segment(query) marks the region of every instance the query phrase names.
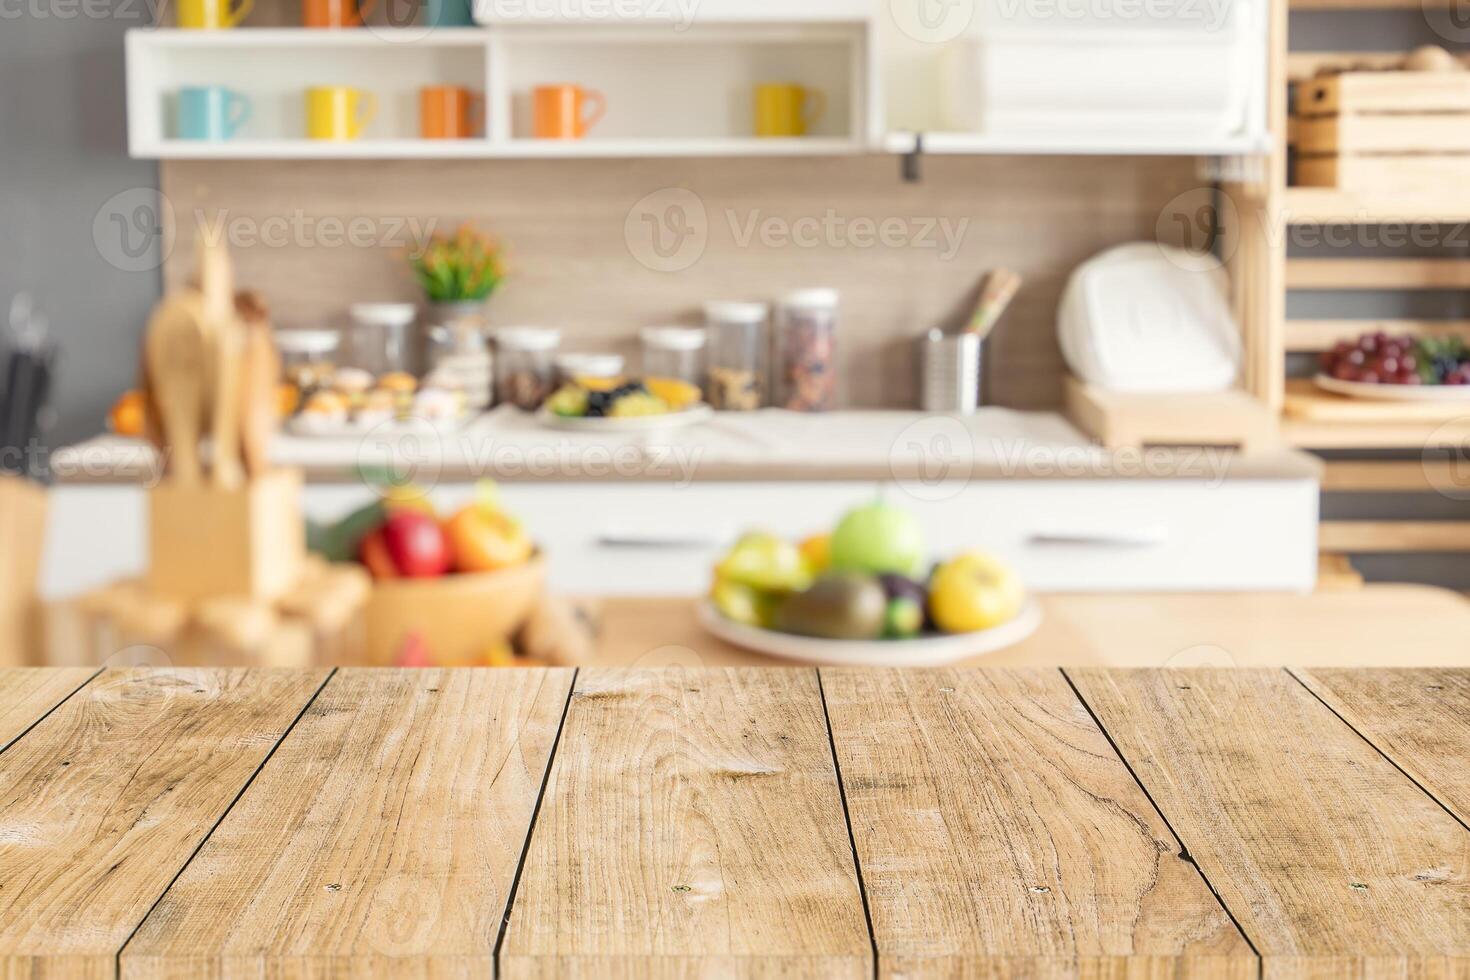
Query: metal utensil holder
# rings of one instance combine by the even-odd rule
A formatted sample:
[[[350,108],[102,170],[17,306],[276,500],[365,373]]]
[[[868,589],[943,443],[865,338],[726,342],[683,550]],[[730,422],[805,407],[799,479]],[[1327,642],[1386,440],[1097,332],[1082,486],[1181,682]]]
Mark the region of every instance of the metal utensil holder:
[[[947,334],[937,328],[918,338],[920,377],[921,409],[926,412],[967,415],[975,413],[982,400],[982,341],[976,333]]]

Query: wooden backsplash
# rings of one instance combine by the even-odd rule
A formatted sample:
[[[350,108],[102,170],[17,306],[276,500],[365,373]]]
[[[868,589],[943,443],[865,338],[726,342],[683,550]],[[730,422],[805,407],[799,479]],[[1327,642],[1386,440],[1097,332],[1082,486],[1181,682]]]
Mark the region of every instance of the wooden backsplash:
[[[1062,365],[1055,338],[1054,313],[1069,270],[1105,246],[1155,236],[1159,213],[1173,196],[1197,185],[1192,161],[1175,159],[990,157],[925,159],[922,182],[905,184],[894,156],[846,158],[532,161],[164,162],[162,188],[174,208],[176,235],[164,276],[174,286],[190,276],[197,229],[229,228],[241,284],[262,290],[283,327],[340,322],[351,301],[418,299],[403,257],[417,227],[449,230],[465,219],[503,239],[511,276],[488,308],[494,324],[553,324],[565,329],[564,349],[636,351],[636,330],[643,325],[700,322],[699,306],[707,299],[772,299],[801,286],[832,286],[842,290],[843,401],[852,407],[907,407],[917,399],[912,338],[965,315],[983,270],[1003,264],[1024,274],[1026,285],[989,346],[989,401],[1026,409],[1059,405]],[[648,249],[651,228],[643,214],[662,220],[665,245],[683,228],[685,249],[664,260]],[[704,252],[691,259],[703,233]]]

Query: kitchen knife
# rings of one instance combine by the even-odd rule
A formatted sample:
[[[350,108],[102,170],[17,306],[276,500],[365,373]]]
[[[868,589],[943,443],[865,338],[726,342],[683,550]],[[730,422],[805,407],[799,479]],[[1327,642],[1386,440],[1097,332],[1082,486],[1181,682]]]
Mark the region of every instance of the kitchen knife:
[[[266,473],[269,466],[269,443],[276,420],[276,386],[280,373],[280,361],[269,322],[263,318],[247,323],[240,393],[241,447],[247,476],[253,480]]]
[[[233,270],[227,250],[222,242],[201,239],[199,253],[199,284],[201,308],[205,329],[212,343],[212,380],[210,406],[212,445],[212,482],[216,487],[227,490],[239,487],[244,479],[240,451],[240,389],[244,340],[243,329],[236,313]]]

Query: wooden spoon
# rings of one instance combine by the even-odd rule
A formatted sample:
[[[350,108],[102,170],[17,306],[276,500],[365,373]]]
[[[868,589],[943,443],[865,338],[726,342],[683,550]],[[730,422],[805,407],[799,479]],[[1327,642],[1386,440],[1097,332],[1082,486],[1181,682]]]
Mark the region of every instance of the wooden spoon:
[[[269,445],[276,418],[276,386],[281,372],[280,359],[269,324],[266,320],[247,324],[240,393],[241,447],[247,476],[252,480],[263,476],[269,468]]]
[[[174,297],[163,301],[149,321],[145,341],[145,358],[152,402],[157,409],[169,474],[181,485],[193,487],[203,482],[198,446],[206,415],[206,385],[211,352],[197,301],[187,297]]]
[[[213,349],[213,356],[209,371],[211,392],[212,473],[214,485],[222,489],[235,489],[243,483],[244,476],[240,458],[239,398],[241,361],[244,338],[235,310],[234,274],[228,250],[223,241],[202,236],[198,248],[198,285],[204,324]]]

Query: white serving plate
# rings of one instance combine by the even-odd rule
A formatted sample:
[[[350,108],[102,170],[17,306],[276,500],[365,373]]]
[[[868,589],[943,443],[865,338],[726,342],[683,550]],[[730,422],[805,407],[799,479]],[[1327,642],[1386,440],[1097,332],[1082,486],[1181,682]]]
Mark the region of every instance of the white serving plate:
[[[685,427],[706,421],[713,416],[713,409],[707,404],[702,403],[680,411],[656,415],[619,418],[609,417],[570,417],[560,416],[543,407],[535,417],[543,425],[549,428],[578,432],[633,433],[655,431]]]
[[[787,660],[832,666],[891,667],[938,667],[997,652],[1019,643],[1033,634],[1042,620],[1040,603],[1029,596],[1017,617],[1001,626],[977,632],[931,636],[910,640],[849,641],[815,638],[762,629],[734,622],[722,615],[709,599],[701,600],[697,608],[698,619],[702,627],[721,640],[752,651]]]
[[[1318,387],[1330,392],[1360,399],[1387,401],[1425,402],[1470,401],[1470,385],[1406,385],[1354,382],[1340,380],[1324,374],[1319,374],[1313,379]]]

